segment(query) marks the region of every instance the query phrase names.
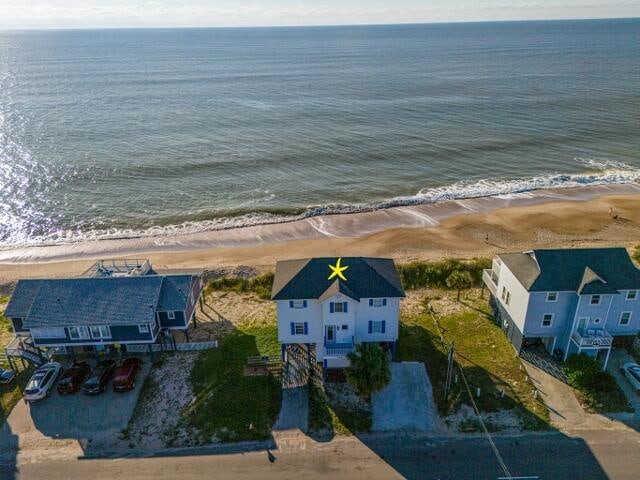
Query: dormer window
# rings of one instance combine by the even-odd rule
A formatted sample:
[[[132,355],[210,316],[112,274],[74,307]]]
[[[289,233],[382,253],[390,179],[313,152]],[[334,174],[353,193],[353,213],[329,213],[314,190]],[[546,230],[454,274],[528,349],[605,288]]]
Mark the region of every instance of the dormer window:
[[[558,292],[548,292],[546,301],[549,302],[553,302],[557,301]]]
[[[600,305],[601,301],[601,295],[595,294],[596,295],[591,295],[590,302],[591,305]]]

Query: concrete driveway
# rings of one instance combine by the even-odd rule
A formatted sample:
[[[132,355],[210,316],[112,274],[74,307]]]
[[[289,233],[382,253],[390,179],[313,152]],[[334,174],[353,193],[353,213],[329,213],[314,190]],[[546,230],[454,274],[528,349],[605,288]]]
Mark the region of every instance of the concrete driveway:
[[[282,389],[282,397],[281,410],[274,426],[274,430],[280,430],[299,429],[306,432],[308,428],[309,402],[308,385],[298,387]]]
[[[112,392],[110,388],[102,394],[95,396],[87,396],[80,392],[67,396],[60,396],[54,388],[50,397],[30,404],[20,401],[12,411],[4,424],[0,433],[0,447],[16,450],[33,446],[51,448],[80,445],[83,451],[90,444],[112,443],[127,425],[136,405],[144,380],[150,371],[150,362],[145,358],[143,366],[136,379],[136,386],[133,391],[119,394]]]
[[[390,384],[381,391],[373,395],[372,402],[372,431],[404,430],[423,431],[437,431],[439,427],[439,419],[433,396],[432,387],[424,364],[417,362],[403,362],[401,363],[392,363],[391,368],[392,377]]]
[[[616,380],[618,384],[624,392],[628,400],[635,412],[636,416],[640,414],[640,396],[633,388],[621,371],[622,365],[627,362],[635,362],[635,359],[622,348],[618,348],[611,351],[609,361],[607,366],[607,370]]]

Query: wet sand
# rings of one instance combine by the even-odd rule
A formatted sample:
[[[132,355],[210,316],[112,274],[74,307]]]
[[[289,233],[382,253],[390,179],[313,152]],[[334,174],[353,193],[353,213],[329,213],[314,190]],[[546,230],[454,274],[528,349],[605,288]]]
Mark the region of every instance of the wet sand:
[[[157,268],[174,268],[195,267],[212,269],[245,265],[262,270],[272,269],[276,260],[325,255],[363,255],[392,257],[400,261],[423,259],[436,259],[446,256],[465,258],[477,256],[490,256],[497,252],[525,250],[534,248],[620,245],[630,247],[640,244],[640,184],[621,185],[541,191],[500,197],[481,198],[395,208],[371,212],[317,217],[285,223],[203,233],[179,237],[110,240],[69,245],[38,247],[0,251],[0,284],[24,277],[65,276],[79,274],[97,258],[122,257],[150,258]],[[618,218],[614,219],[608,214],[611,206]]]

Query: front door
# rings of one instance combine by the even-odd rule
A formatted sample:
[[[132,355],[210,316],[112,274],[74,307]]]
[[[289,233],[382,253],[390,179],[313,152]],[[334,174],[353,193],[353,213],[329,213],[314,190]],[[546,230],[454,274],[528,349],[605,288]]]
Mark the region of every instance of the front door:
[[[336,326],[334,325],[330,325],[326,326],[326,342],[329,343],[335,343],[336,339]]]

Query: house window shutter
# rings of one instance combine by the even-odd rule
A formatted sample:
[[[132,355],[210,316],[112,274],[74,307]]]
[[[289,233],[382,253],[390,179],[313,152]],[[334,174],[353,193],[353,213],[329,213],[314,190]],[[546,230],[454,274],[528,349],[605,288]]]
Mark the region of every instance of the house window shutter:
[[[387,300],[386,298],[382,300],[382,305],[385,306],[387,305]]]
[[[304,322],[304,334],[307,335],[308,333],[308,322]]]
[[[330,313],[334,313],[334,302],[330,302]]]
[[[371,334],[372,332],[372,323],[373,323],[372,321],[368,321],[368,333]]]
[[[381,323],[381,333],[383,333],[384,334],[386,330],[386,321],[383,320]]]
[[[344,302],[343,305],[343,312],[346,313],[348,312],[348,302]]]
[[[291,335],[295,335],[295,326],[293,322],[291,322],[290,325],[291,331]]]
[[[369,306],[372,307],[373,305],[373,299],[369,299]]]
[[[294,303],[293,300],[290,300],[289,303],[289,307],[292,308],[294,307]]]
[[[307,308],[307,300],[303,300],[303,308]]]

